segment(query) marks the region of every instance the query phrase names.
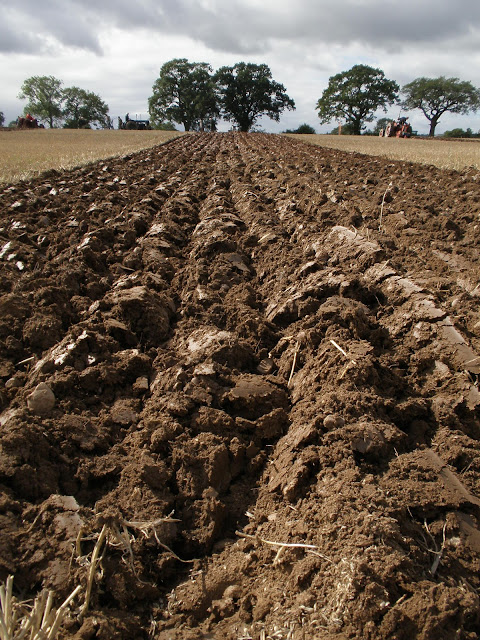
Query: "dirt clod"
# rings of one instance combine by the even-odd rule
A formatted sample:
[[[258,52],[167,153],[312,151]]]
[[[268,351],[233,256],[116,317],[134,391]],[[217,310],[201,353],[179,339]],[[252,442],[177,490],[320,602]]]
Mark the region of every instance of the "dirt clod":
[[[55,405],[55,396],[51,389],[47,384],[42,382],[38,384],[32,393],[27,398],[27,405],[30,410],[39,415],[48,414],[52,410]]]

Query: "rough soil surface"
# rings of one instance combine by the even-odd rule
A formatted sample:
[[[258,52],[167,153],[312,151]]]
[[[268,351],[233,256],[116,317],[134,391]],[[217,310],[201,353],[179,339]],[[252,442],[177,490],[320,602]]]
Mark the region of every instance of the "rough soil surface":
[[[480,177],[475,170],[460,173],[308,146],[286,138],[259,134],[198,134],[140,153],[2,189],[0,216],[0,580],[14,573],[19,596],[31,597],[44,588],[54,589],[58,603],[78,584],[84,585],[77,612],[84,602],[94,546],[102,554],[92,578],[88,611],[69,617],[62,637],[80,640],[121,638],[171,640],[222,639],[471,639],[479,637],[480,541],[480,357]]]

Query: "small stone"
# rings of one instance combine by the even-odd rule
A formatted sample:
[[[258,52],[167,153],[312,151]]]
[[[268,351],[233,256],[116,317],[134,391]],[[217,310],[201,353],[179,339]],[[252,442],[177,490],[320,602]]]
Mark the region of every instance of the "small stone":
[[[18,375],[14,375],[14,376],[10,378],[6,381],[5,386],[6,389],[15,388],[19,388],[23,386],[24,384],[24,378]]]
[[[442,362],[437,360],[436,362],[435,360],[435,367],[434,371],[440,378],[444,380],[449,380],[452,376],[449,366]]]
[[[138,419],[136,412],[129,406],[121,401],[117,401],[113,407],[111,411],[111,418],[113,422],[120,425],[125,426],[136,423]]]
[[[323,424],[326,429],[329,430],[336,428],[340,428],[344,426],[345,422],[343,418],[340,416],[332,414],[328,414],[324,419]]]
[[[137,378],[133,385],[133,390],[136,396],[137,395],[142,395],[146,394],[149,390],[149,382],[147,377],[146,376],[142,376],[138,378]]]
[[[55,405],[55,396],[51,389],[47,384],[42,382],[43,383],[38,384],[34,391],[27,397],[27,405],[30,410],[39,415],[47,414],[52,410]]]
[[[225,590],[223,594],[223,598],[230,598],[234,600],[240,598],[242,594],[242,590],[240,586],[236,584],[233,584],[228,586]]]

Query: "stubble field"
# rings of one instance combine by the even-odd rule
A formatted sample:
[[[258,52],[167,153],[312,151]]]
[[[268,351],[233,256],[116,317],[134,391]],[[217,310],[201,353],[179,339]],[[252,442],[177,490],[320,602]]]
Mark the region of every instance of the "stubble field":
[[[182,134],[174,131],[88,130],[62,129],[12,130],[0,130],[0,183],[8,183],[32,178],[50,169],[68,169],[101,159],[118,156],[166,142]]]
[[[344,151],[362,153],[410,162],[418,162],[446,169],[464,170],[470,168],[480,169],[480,139],[458,139],[452,140],[438,138],[432,139],[415,137],[410,139],[384,138],[373,136],[303,135],[291,136],[308,143]]]
[[[14,574],[18,599],[51,588],[57,605],[79,584],[60,637],[71,639],[245,640],[364,639],[371,640],[474,640],[480,626],[480,429],[478,377],[480,373],[480,178],[475,168],[459,172],[308,145],[288,137],[259,134],[193,134],[144,151],[2,187],[0,215],[0,429],[0,581]]]

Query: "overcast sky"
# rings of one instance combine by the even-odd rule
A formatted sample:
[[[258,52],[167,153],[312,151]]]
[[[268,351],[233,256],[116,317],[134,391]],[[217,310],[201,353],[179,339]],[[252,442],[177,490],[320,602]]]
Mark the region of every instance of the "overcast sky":
[[[266,119],[260,124],[265,130],[276,132],[307,122],[321,133],[331,130],[335,124],[320,126],[315,108],[316,102],[327,86],[329,77],[360,63],[380,68],[388,78],[402,85],[418,77],[458,77],[480,87],[480,0],[35,0],[0,0],[0,111],[4,112],[7,123],[22,112],[25,102],[16,98],[24,79],[36,75],[52,75],[62,80],[65,86],[77,86],[99,94],[108,105],[114,118],[127,112],[147,117],[147,102],[162,64],[174,58],[182,57],[194,61],[210,63],[214,69],[241,61],[269,64],[274,80],[283,84],[296,105],[296,111],[284,113],[279,123]],[[437,133],[456,127],[480,129],[480,112],[469,116],[445,115],[438,126]],[[410,122],[421,133],[428,133],[428,122],[421,112],[410,112]],[[400,109],[394,106],[387,114],[397,117]]]

